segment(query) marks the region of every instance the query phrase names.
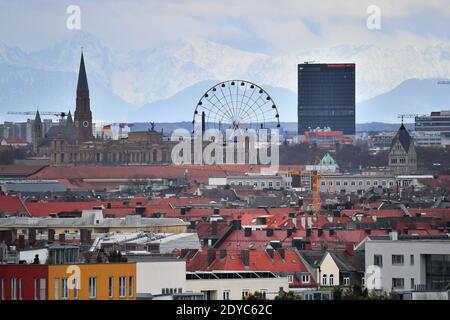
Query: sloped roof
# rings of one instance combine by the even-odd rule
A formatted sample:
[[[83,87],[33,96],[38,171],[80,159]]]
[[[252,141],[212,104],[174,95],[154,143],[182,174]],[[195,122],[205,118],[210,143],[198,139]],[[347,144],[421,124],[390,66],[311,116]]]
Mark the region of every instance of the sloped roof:
[[[402,124],[399,129],[397,133],[392,141],[391,146],[391,150],[398,140],[401,144],[405,151],[408,152],[412,142],[412,139],[409,133],[404,125]]]

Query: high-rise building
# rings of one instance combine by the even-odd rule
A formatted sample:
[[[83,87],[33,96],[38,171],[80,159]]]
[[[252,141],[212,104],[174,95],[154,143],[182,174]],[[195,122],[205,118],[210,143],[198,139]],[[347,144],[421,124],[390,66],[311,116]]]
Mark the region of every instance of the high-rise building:
[[[306,131],[313,130],[317,128],[331,128],[332,131],[342,131],[346,135],[355,135],[355,64],[322,64],[306,63],[298,65],[298,134],[303,136]]]

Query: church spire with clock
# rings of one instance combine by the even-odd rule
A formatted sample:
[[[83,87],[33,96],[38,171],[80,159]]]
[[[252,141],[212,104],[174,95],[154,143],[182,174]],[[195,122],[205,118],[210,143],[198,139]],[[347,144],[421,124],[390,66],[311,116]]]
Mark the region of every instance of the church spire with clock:
[[[89,141],[93,141],[92,113],[90,107],[90,102],[89,91],[86,72],[85,67],[83,52],[82,51],[79,71],[76,98],[76,109],[74,115],[74,119],[78,143]]]

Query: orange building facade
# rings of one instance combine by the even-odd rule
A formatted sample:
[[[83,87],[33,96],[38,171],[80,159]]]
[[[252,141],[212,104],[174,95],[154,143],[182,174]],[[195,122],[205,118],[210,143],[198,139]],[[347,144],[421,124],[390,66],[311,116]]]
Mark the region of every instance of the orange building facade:
[[[110,263],[108,264],[89,264],[67,265],[48,265],[48,300],[136,300],[136,263]]]

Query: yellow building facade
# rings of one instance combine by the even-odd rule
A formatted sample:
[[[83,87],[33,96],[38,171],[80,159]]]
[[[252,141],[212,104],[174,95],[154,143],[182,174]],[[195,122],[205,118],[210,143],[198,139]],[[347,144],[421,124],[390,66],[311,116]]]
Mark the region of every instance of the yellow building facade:
[[[105,264],[87,264],[65,265],[49,265],[48,276],[48,300],[136,300],[136,263],[107,263]]]

